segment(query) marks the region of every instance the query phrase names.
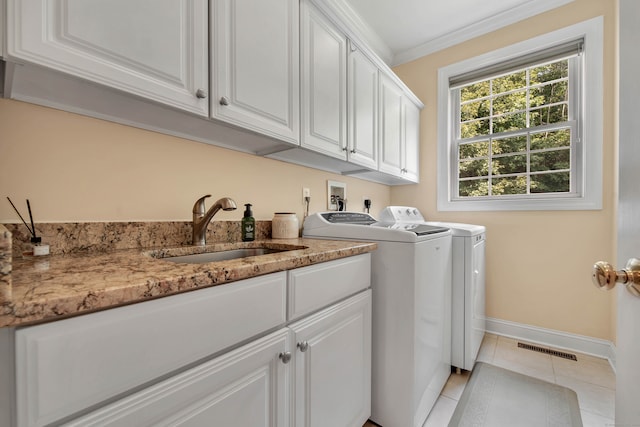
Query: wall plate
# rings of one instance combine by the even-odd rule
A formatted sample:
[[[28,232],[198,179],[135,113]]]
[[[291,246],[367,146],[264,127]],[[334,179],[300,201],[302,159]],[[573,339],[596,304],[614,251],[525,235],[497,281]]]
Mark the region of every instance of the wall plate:
[[[328,210],[333,211],[346,210],[347,202],[346,188],[346,184],[341,182],[334,181],[328,180],[327,185],[328,192],[327,207]]]

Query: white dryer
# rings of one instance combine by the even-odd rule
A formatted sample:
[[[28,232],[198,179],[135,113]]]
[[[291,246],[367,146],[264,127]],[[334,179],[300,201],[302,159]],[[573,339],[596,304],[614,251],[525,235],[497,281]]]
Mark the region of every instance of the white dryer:
[[[307,216],[303,226],[303,237],[308,238],[364,240],[376,242],[379,248],[372,253],[372,290],[373,304],[372,319],[373,325],[372,348],[372,397],[371,420],[385,427],[422,427],[451,372],[451,253],[452,233],[445,227],[421,224],[411,224],[391,222],[378,222],[368,214],[353,212],[324,212]]]
[[[452,266],[452,334],[451,365],[459,369],[472,370],[474,365],[486,330],[485,265],[485,252],[486,230],[484,226],[468,224],[430,221],[426,221],[418,209],[414,207],[402,206],[388,206],[380,213],[380,221],[394,221],[400,223],[425,224],[450,228],[453,237],[452,248],[453,253]]]

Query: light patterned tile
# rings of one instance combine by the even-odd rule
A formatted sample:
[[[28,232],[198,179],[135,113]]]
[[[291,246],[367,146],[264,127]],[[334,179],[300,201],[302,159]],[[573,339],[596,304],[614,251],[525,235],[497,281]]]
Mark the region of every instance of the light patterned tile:
[[[615,390],[615,375],[607,360],[577,354],[578,362],[556,357],[551,357],[555,375],[569,377],[593,384]]]
[[[615,390],[578,380],[574,378],[563,376],[556,376],[556,383],[569,388],[575,391],[578,397],[580,409],[608,419],[614,419],[615,415]]]
[[[526,375],[551,382],[555,382],[555,377],[551,360],[551,356],[526,349],[519,348],[517,345],[518,341],[509,338],[499,337],[497,343],[495,353],[492,364],[507,369]]]
[[[615,375],[607,360],[578,353],[576,362],[517,347],[517,340],[491,334],[486,334],[479,352],[477,360],[482,362],[489,363],[517,372],[568,387],[577,392],[584,427],[613,427],[615,407]],[[471,373],[463,370],[462,374],[451,374],[423,427],[443,427],[447,425],[465,388]],[[374,423],[369,423],[362,427],[377,427]]]
[[[556,378],[555,378],[550,360],[547,364],[526,364],[518,363],[518,361],[506,360],[495,360],[493,365],[509,370],[545,381],[554,383]]]
[[[583,424],[583,427],[614,427],[615,423],[614,419],[605,417],[582,410],[581,412],[581,416]]]
[[[447,426],[455,410],[457,403],[457,401],[444,396],[440,396],[435,403],[435,404],[423,426],[424,427],[442,427]]]
[[[455,400],[459,400],[469,379],[471,372],[467,371],[464,371],[460,374],[454,373],[450,375],[450,376],[441,393],[441,395]]]
[[[478,353],[477,361],[481,362],[492,363],[495,352],[497,341],[497,336],[492,334],[485,334],[484,338]]]

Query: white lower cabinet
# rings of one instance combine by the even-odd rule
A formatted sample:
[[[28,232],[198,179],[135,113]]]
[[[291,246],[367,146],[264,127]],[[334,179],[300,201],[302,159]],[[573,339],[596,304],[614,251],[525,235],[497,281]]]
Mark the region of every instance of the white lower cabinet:
[[[190,426],[194,427],[213,426],[256,427],[261,426],[288,427],[288,389],[290,369],[277,358],[289,348],[290,332],[285,328],[194,368],[82,417],[63,425],[79,427],[100,426]]]
[[[371,414],[371,325],[370,254],[364,254],[195,291],[34,326],[0,330],[0,372],[12,372],[15,379],[0,384],[0,427],[86,426],[303,427],[353,427],[362,425]],[[287,300],[293,307],[287,313]]]
[[[286,427],[350,427],[363,425],[370,415],[371,351],[371,291],[368,290],[278,331],[84,416],[62,425],[77,427],[155,426]],[[290,407],[294,409],[290,420]]]
[[[294,410],[296,427],[351,427],[362,426],[371,414],[371,291],[367,290],[343,302],[291,325],[296,341],[295,364]]]

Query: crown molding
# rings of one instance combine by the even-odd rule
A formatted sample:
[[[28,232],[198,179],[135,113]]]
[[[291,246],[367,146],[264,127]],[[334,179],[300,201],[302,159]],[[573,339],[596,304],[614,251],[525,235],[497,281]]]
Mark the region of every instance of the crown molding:
[[[575,0],[531,0],[527,2],[506,11],[484,19],[476,23],[443,35],[410,49],[397,53],[389,64],[392,66],[400,65],[477,37],[484,35],[520,21],[570,3]]]
[[[355,41],[365,44],[389,66],[396,66],[419,58],[486,34],[531,17],[570,3],[575,0],[532,0],[463,28],[442,35],[436,38],[412,48],[399,52],[395,54],[384,40],[374,31],[370,25],[361,18],[345,0],[311,0],[318,7],[333,20],[341,24],[342,28],[348,29],[349,37]]]
[[[352,8],[345,0],[312,0],[314,4],[333,20],[340,24],[340,27],[346,31],[349,38],[361,45],[364,44],[387,64],[390,64],[394,58],[394,53],[386,43]]]

